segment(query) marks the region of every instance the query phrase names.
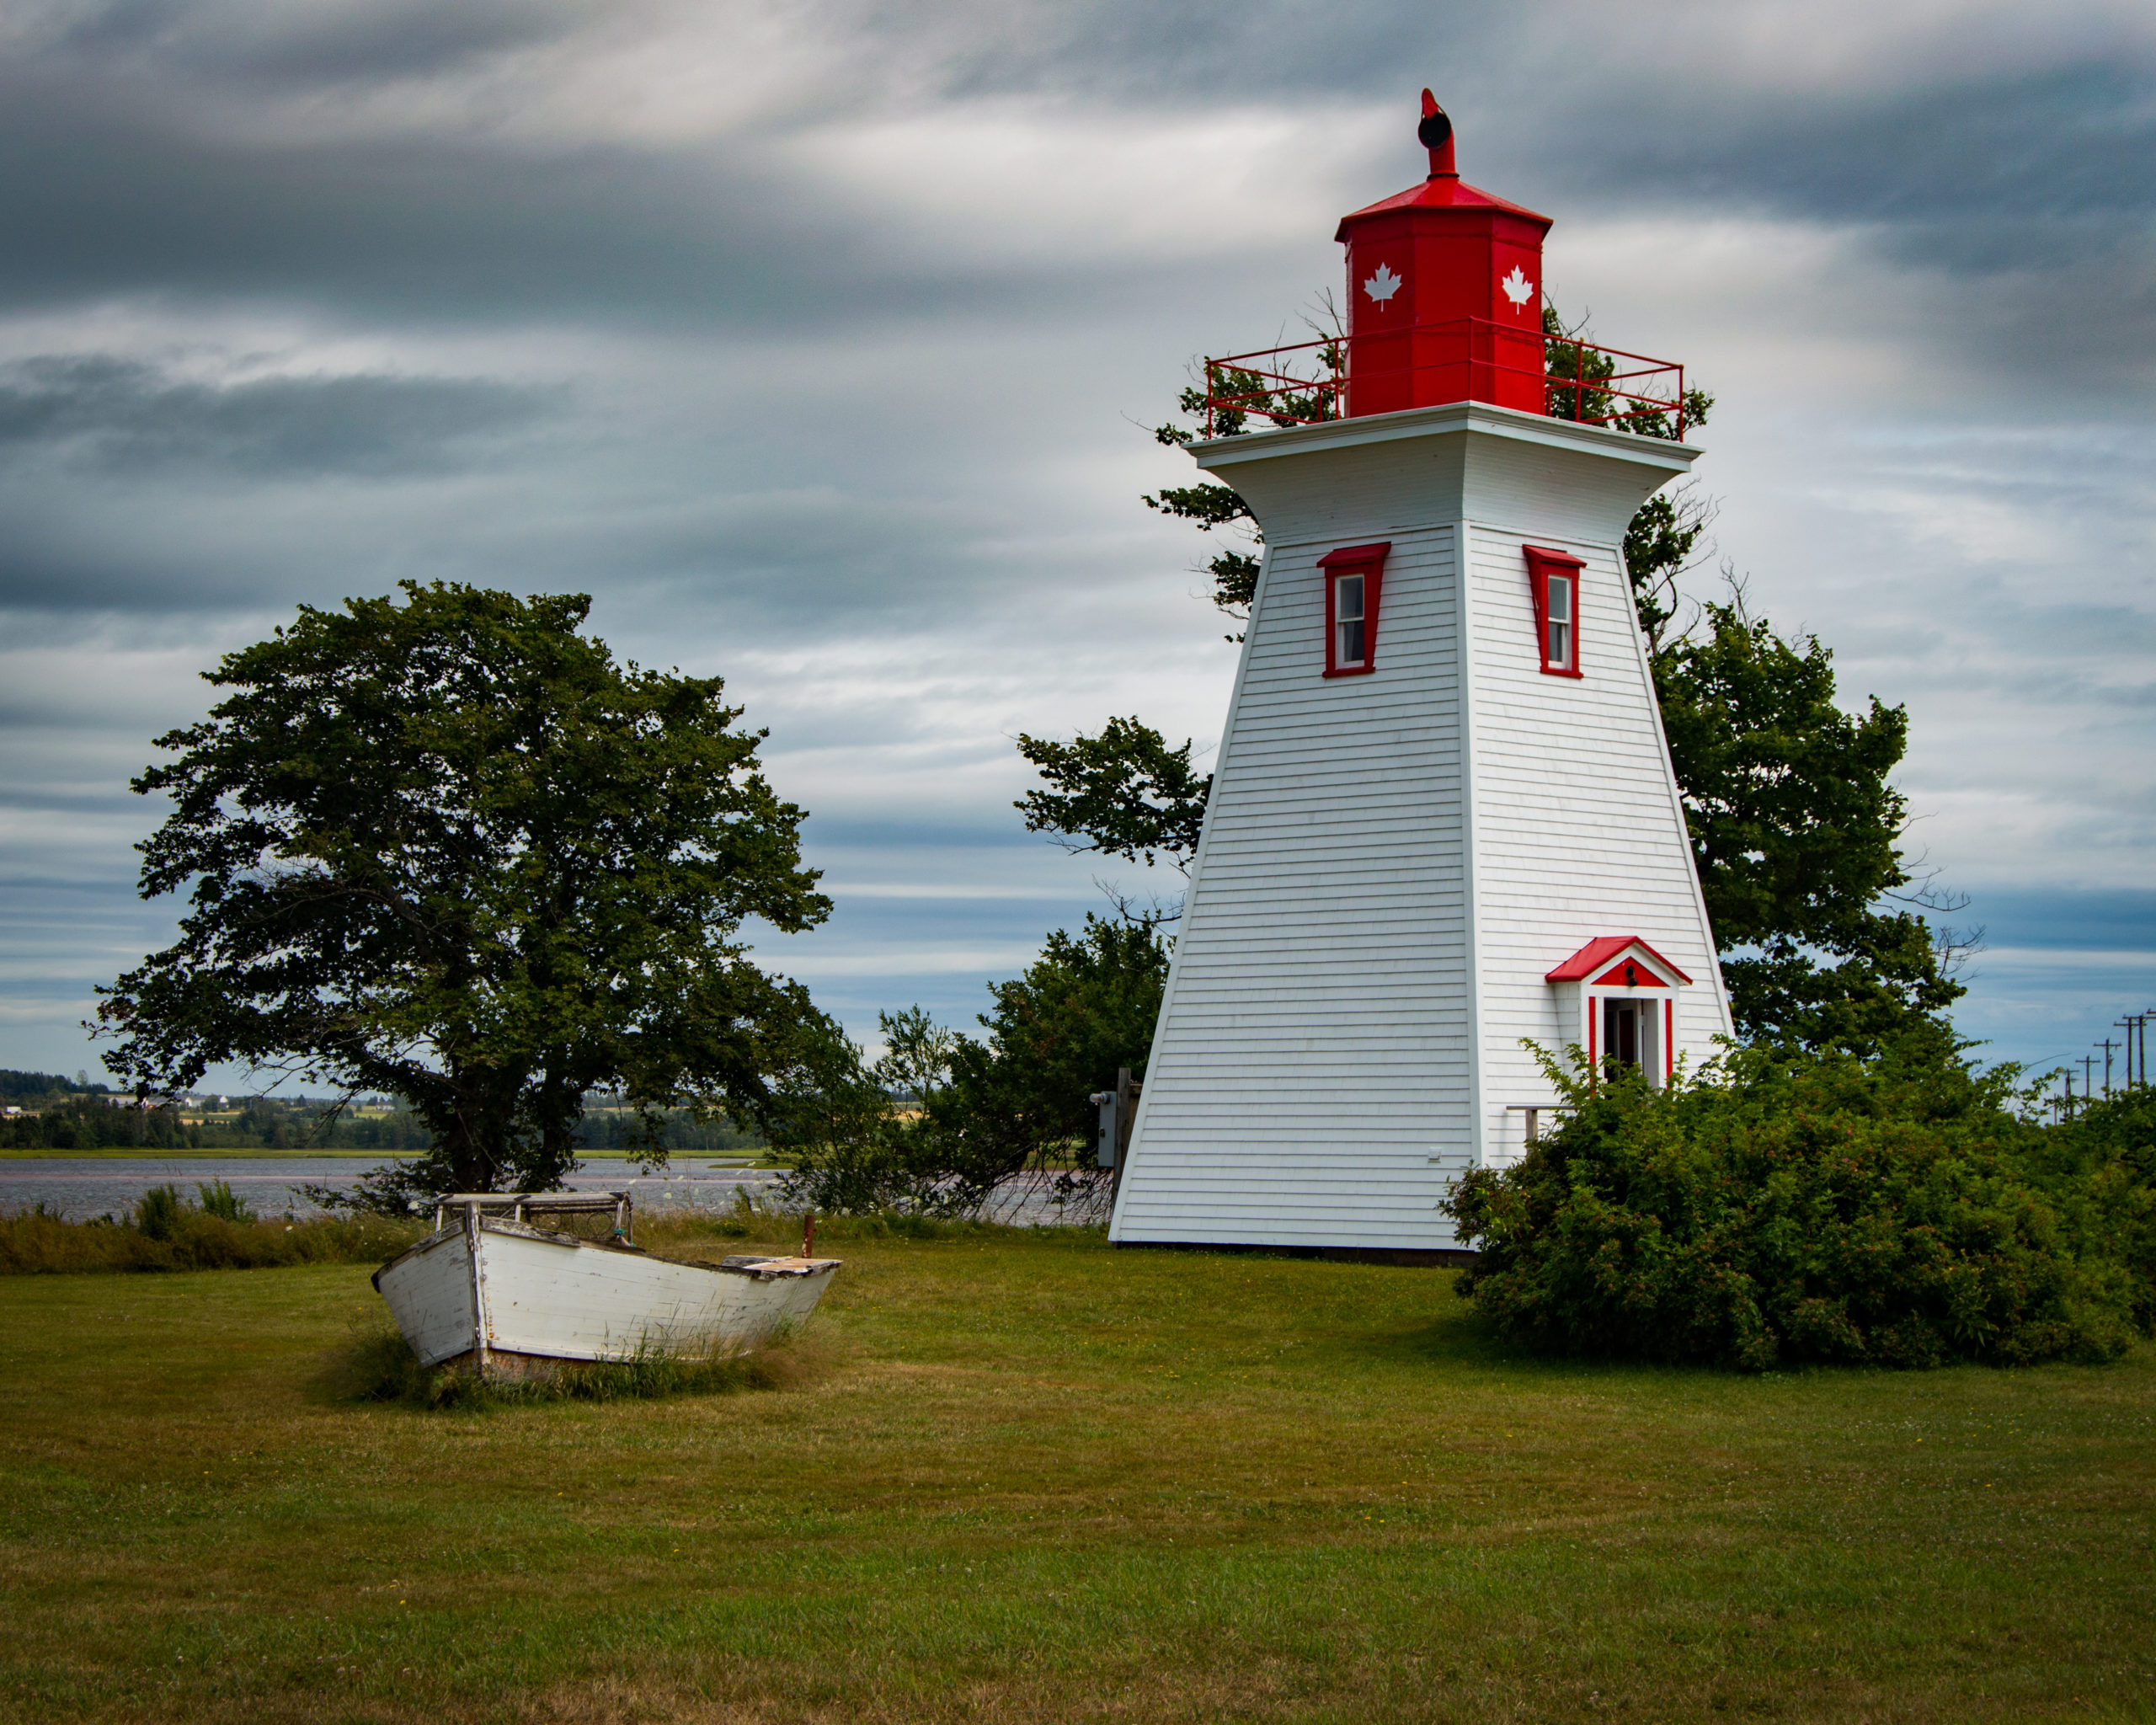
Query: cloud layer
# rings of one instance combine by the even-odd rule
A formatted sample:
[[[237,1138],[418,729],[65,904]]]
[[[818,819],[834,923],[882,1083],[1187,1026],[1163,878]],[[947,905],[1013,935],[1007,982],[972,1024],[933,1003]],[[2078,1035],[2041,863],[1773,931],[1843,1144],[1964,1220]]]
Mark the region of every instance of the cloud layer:
[[[0,20],[0,721],[8,742],[0,786],[0,995],[11,1064],[77,1067],[88,989],[163,937],[169,911],[131,899],[131,850],[156,814],[123,789],[156,734],[200,712],[200,670],[309,604],[434,576],[595,595],[595,625],[627,654],[729,678],[839,892],[839,917],[774,952],[857,1028],[914,998],[963,1017],[1055,927],[1097,903],[1089,868],[1027,839],[1007,806],[1027,786],[1009,740],[1131,712],[1212,745],[1233,664],[1193,569],[1203,546],[1135,501],[1178,472],[1148,437],[1196,354],[1264,344],[1338,275],[1334,219],[1415,178],[1414,94],[1432,82],[1457,120],[1469,178],[1553,215],[1551,290],[1620,345],[1678,355],[1719,395],[1701,477],[1724,502],[1718,534],[1765,613],[1835,648],[1846,694],[1908,704],[1916,841],[1993,937],[1962,1022],[2009,1055],[2063,1055],[2156,984],[2156,937],[2139,906],[2156,832],[2151,464],[2156,23],[2143,5],[1603,6],[1054,4],[260,4],[258,0],[43,0]]]

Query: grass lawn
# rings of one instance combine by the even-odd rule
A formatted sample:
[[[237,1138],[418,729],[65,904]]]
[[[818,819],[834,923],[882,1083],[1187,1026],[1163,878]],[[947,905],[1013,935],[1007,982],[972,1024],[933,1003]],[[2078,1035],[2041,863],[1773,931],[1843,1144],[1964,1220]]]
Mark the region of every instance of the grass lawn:
[[[1678,1720],[1725,1714],[1801,1720],[2148,1719],[2156,1708],[2156,1349],[2107,1368],[1738,1376],[1521,1361],[1487,1345],[1441,1272],[1215,1256],[1113,1252],[1093,1235],[835,1244],[847,1262],[778,1388],[654,1402],[563,1403],[434,1413],[350,1401],[339,1363],[382,1322],[363,1268],[0,1279],[0,1717],[351,1720]]]

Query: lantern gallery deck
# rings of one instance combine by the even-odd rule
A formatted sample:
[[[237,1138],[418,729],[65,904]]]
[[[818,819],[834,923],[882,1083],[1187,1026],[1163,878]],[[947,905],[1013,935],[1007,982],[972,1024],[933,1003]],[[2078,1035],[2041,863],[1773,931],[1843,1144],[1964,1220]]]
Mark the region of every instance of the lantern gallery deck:
[[[1461,318],[1374,332],[1334,335],[1301,344],[1203,360],[1205,437],[1232,435],[1253,419],[1277,426],[1316,423],[1396,409],[1406,400],[1499,399],[1502,393],[1518,397],[1524,410],[1577,423],[1612,426],[1682,441],[1687,430],[1688,402],[1682,363],[1637,355],[1568,335],[1528,334],[1482,318]]]
[[[435,1231],[376,1273],[373,1281],[423,1365],[467,1365],[488,1376],[542,1375],[566,1363],[624,1359],[653,1353],[710,1359],[751,1352],[770,1343],[812,1314],[840,1261],[803,1258],[731,1257],[715,1267],[654,1259],[631,1242],[632,1204],[627,1192],[455,1194],[437,1204]],[[526,1218],[579,1214],[612,1215],[613,1238],[598,1242],[536,1226]]]

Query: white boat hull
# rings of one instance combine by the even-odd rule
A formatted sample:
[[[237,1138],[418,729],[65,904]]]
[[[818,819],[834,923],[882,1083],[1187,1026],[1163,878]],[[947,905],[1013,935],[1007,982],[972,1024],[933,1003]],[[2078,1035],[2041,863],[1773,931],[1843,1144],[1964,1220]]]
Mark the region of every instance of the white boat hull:
[[[654,1354],[709,1359],[748,1353],[767,1345],[810,1316],[838,1261],[798,1258],[737,1258],[713,1267],[657,1260],[632,1248],[579,1240],[492,1216],[470,1215],[433,1233],[376,1273],[373,1281],[423,1366],[466,1360],[484,1372],[517,1376],[568,1362],[616,1360]]]

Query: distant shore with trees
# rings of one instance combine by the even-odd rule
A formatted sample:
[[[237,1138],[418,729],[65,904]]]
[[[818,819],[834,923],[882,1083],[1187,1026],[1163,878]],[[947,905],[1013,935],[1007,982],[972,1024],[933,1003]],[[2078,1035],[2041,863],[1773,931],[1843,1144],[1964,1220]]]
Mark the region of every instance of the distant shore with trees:
[[[423,1155],[431,1142],[425,1124],[395,1097],[367,1096],[348,1102],[312,1097],[239,1096],[137,1099],[86,1077],[0,1069],[0,1099],[9,1111],[0,1120],[0,1155],[237,1153],[270,1155]],[[686,1109],[673,1109],[663,1114],[663,1139],[669,1151],[756,1156],[765,1149],[762,1138],[723,1120],[702,1120]],[[599,1155],[631,1155],[638,1146],[639,1117],[619,1096],[590,1097],[574,1131],[577,1150]]]

